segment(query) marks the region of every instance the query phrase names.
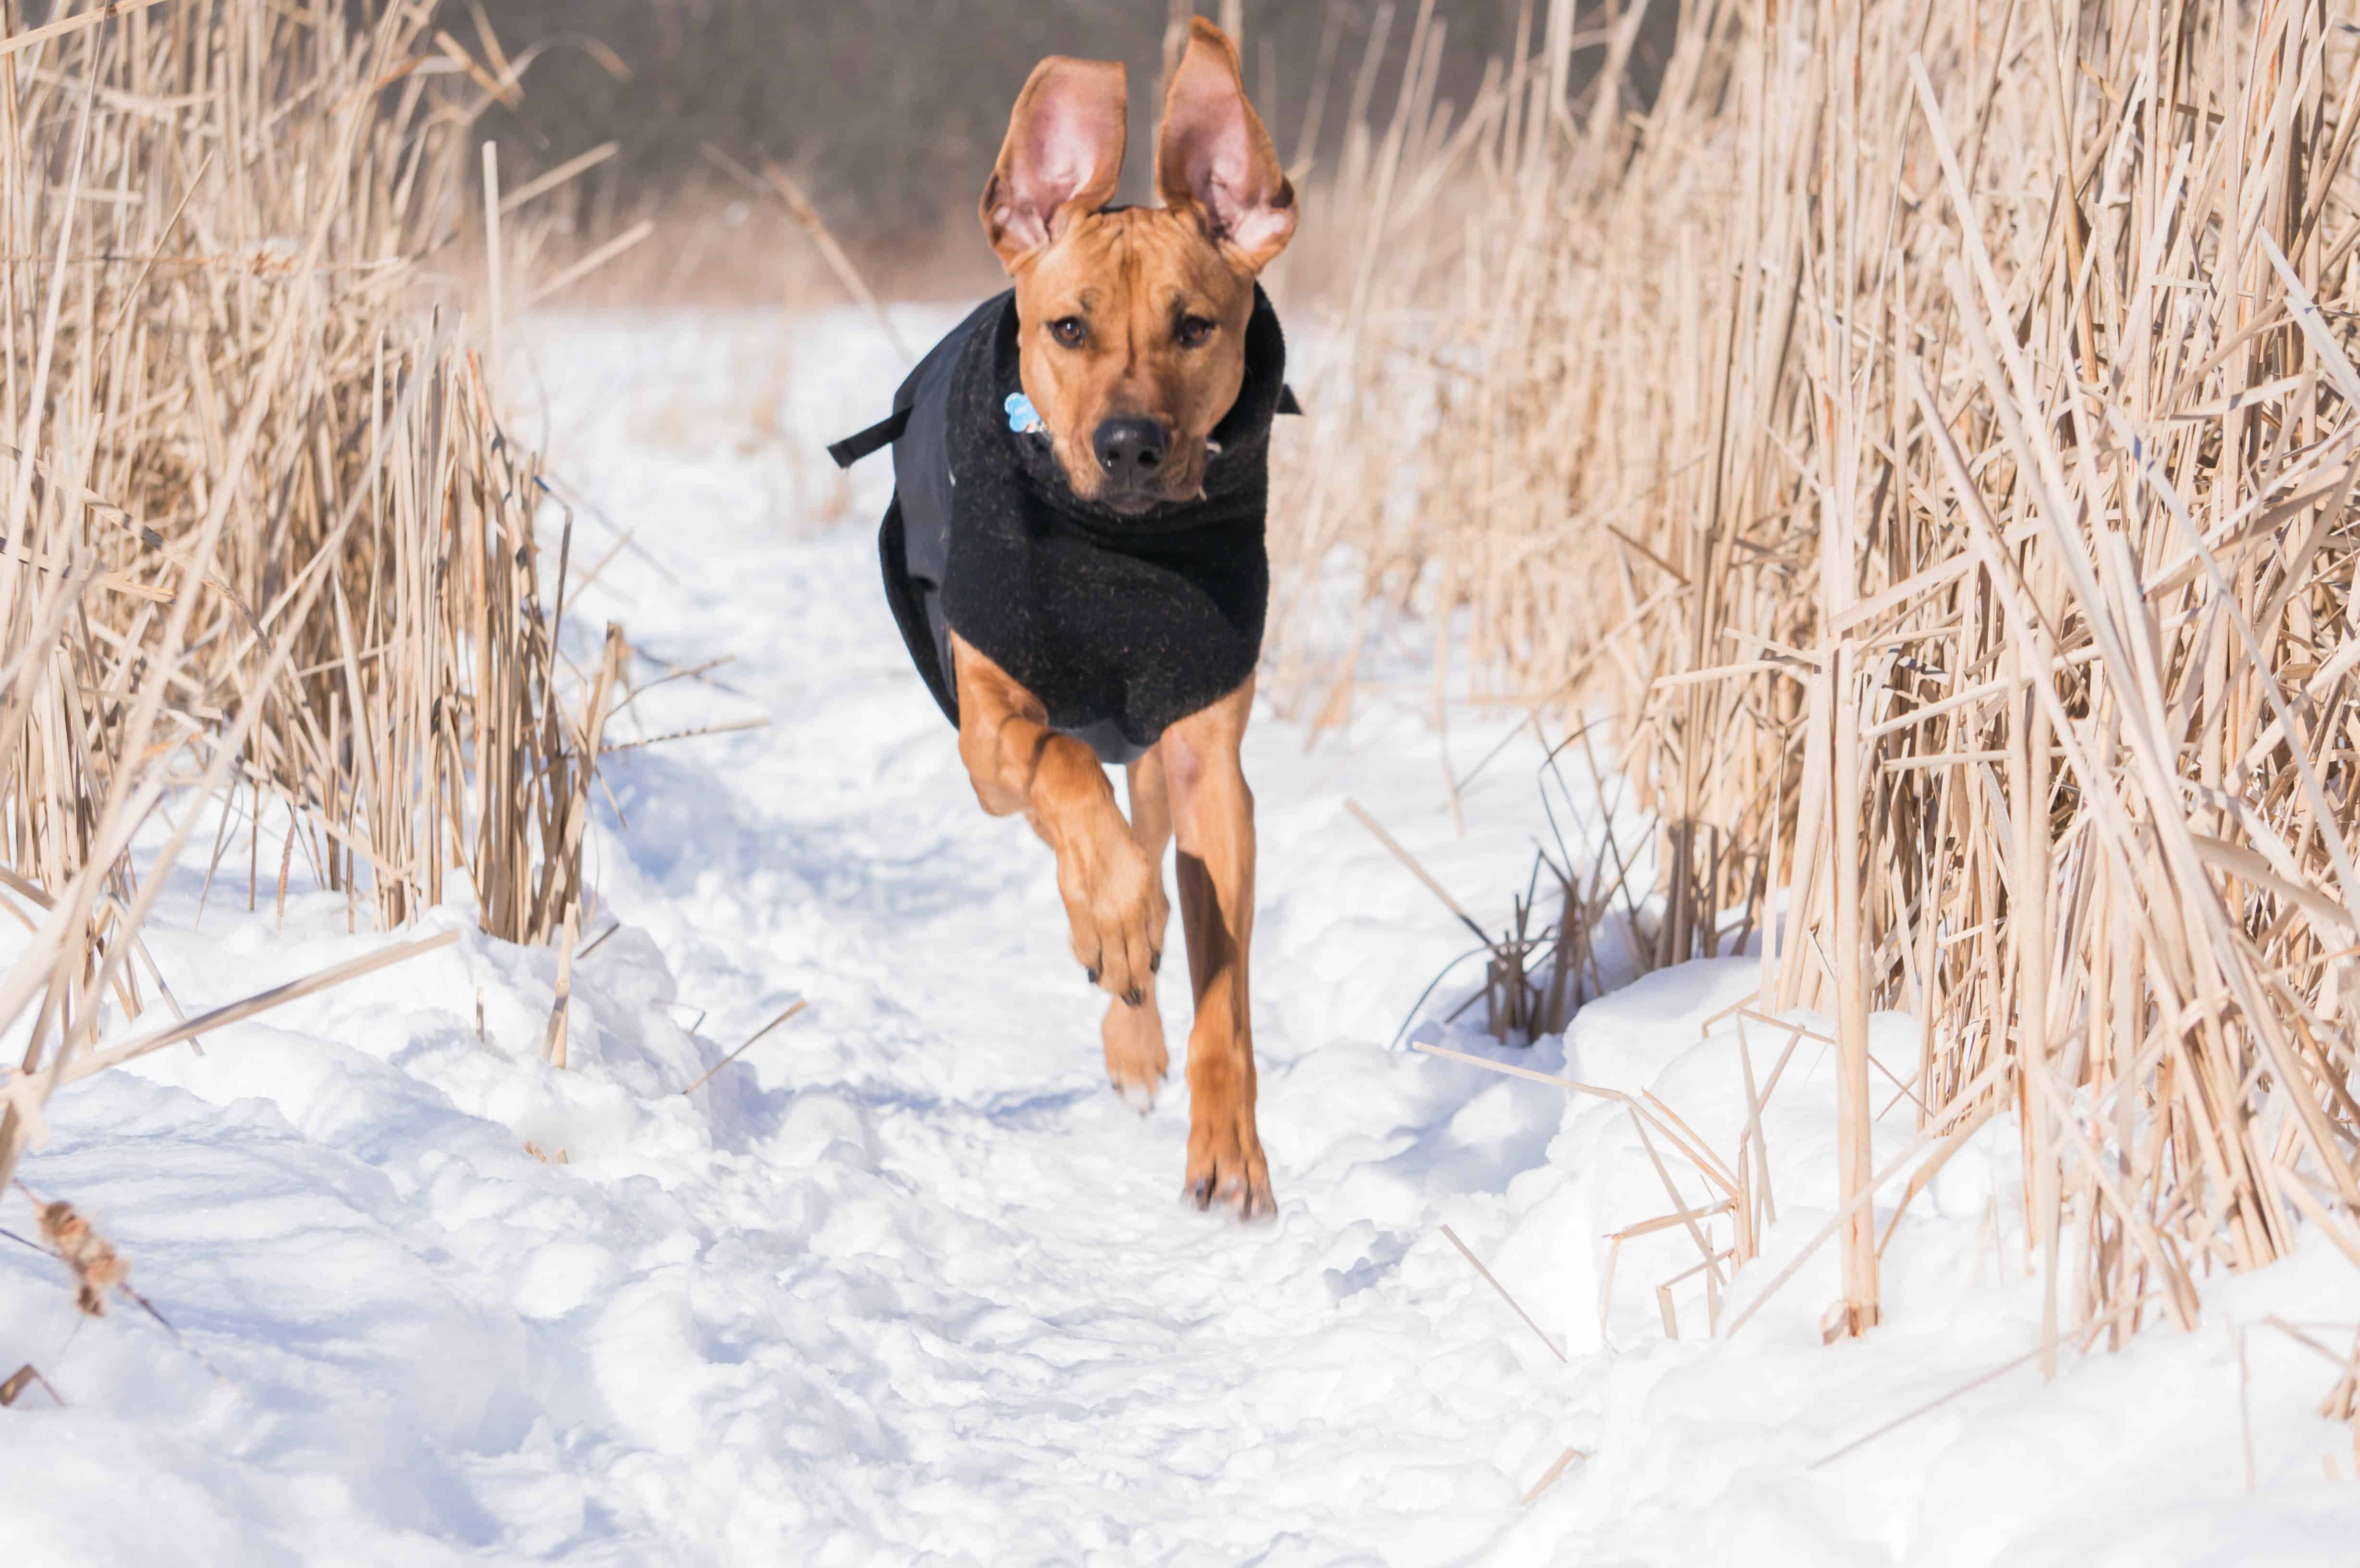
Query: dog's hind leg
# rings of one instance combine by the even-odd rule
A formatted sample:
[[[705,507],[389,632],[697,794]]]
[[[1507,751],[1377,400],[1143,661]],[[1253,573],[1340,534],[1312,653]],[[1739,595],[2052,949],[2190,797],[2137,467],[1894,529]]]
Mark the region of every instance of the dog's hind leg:
[[[1168,1056],[1156,994],[1155,967],[1152,963],[1143,1001],[1136,1007],[1119,997],[1110,1003],[1102,1022],[1102,1040],[1109,1081],[1124,1100],[1143,1114],[1151,1109],[1168,1068]],[[1162,866],[1172,835],[1172,815],[1164,762],[1158,747],[1130,763],[1126,775],[1131,834],[1145,856],[1153,881],[1150,920],[1151,943],[1161,953],[1170,909],[1163,886]]]
[[[1134,1007],[1145,1005],[1157,962],[1162,933],[1160,869],[1151,865],[1114,799],[1112,788],[1096,754],[1080,740],[1048,729],[1041,701],[956,634],[953,640],[959,715],[959,750],[980,804],[991,815],[1022,814],[1055,855],[1057,885],[1067,912],[1072,952],[1093,983]]]
[[[1201,1209],[1220,1201],[1244,1218],[1269,1217],[1276,1211],[1255,1119],[1256,1083],[1248,980],[1248,959],[1253,921],[1255,841],[1251,795],[1242,773],[1239,752],[1252,701],[1251,679],[1238,691],[1168,729],[1159,746],[1165,766],[1178,849],[1176,875],[1196,1010],[1185,1066],[1191,1094],[1191,1125],[1184,1198]]]

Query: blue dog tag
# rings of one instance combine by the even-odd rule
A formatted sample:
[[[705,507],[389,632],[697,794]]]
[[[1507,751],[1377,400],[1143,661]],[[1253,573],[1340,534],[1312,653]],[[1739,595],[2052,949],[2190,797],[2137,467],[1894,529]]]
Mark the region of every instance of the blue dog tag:
[[[1005,400],[1004,405],[1011,430],[1017,433],[1030,433],[1045,430],[1044,423],[1026,395],[1018,392],[1010,394]]]

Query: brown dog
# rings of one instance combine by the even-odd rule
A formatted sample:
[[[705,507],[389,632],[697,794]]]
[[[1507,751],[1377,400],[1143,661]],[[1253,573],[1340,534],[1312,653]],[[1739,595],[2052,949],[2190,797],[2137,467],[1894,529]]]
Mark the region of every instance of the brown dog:
[[[1199,18],[1168,90],[1155,155],[1160,209],[1106,210],[1117,187],[1125,145],[1126,81],[1121,64],[1048,58],[1022,92],[980,209],[985,232],[1015,284],[1022,384],[1076,493],[1125,513],[1199,493],[1209,433],[1240,396],[1256,276],[1286,246],[1295,224],[1294,197],[1267,134],[1245,98],[1230,40]],[[1169,1065],[1154,990],[1168,912],[1160,864],[1176,835],[1178,887],[1196,1013],[1186,1060],[1193,1110],[1184,1194],[1202,1208],[1220,1200],[1246,1218],[1274,1212],[1258,1128],[1247,966],[1253,922],[1255,844],[1251,799],[1239,758],[1254,682],[1173,724],[1128,769],[1129,822],[1092,747],[1047,726],[1044,705],[1000,668],[953,636],[960,753],[984,810],[997,816],[1021,812],[1053,850],[1075,956],[1113,998],[1101,1026],[1107,1069],[1117,1090],[1145,1109]]]

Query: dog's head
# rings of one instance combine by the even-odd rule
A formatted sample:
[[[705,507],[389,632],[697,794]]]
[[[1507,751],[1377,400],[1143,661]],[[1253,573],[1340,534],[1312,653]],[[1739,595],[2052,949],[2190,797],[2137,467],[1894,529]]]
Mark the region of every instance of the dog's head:
[[[1129,514],[1201,494],[1209,433],[1236,400],[1245,375],[1245,336],[1258,274],[1287,245],[1295,223],[1295,198],[1267,132],[1244,97],[1235,49],[1220,29],[1198,18],[1168,89],[1156,148],[1156,185],[1164,208],[1104,211],[1117,188],[1125,147],[1126,79],[1122,64],[1051,57],[1036,67],[1021,95],[979,209],[986,234],[1015,283],[1023,390],[1046,426],[1059,463],[1077,494]]]

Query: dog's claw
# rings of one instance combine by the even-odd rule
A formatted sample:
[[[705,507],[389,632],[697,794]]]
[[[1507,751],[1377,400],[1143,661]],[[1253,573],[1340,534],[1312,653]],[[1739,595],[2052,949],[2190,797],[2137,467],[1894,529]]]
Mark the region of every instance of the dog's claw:
[[[1151,974],[1159,974],[1162,955],[1160,951],[1151,953],[1150,966]]]
[[[1264,1156],[1253,1127],[1250,1104],[1241,1104],[1234,1083],[1225,1083],[1218,1074],[1200,1076],[1191,1060],[1192,1124],[1183,1199],[1201,1211],[1218,1206],[1229,1210],[1240,1222],[1270,1218],[1276,1212]],[[1208,1041],[1191,1040],[1192,1059]]]
[[[1136,1007],[1142,1005],[1144,999],[1142,988],[1134,987],[1125,993],[1122,999],[1130,1007]]]
[[[1096,968],[1086,969],[1087,982],[1093,986],[1097,985],[1099,980],[1100,971]]]

